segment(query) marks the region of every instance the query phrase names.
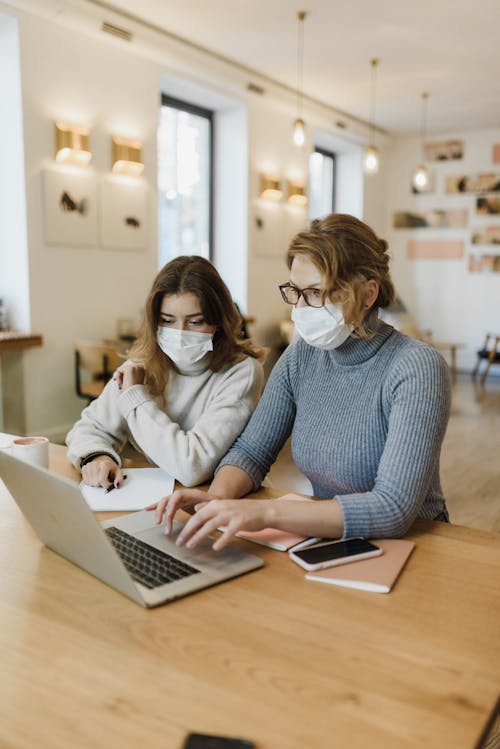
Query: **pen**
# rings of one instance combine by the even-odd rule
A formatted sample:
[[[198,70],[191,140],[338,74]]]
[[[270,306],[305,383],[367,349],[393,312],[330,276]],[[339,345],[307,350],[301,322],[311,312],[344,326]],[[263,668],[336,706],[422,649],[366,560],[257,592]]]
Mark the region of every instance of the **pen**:
[[[104,493],[107,494],[112,491],[112,490],[116,488],[114,484],[111,484],[105,491]],[[127,475],[124,475],[123,478],[124,481],[127,477]]]

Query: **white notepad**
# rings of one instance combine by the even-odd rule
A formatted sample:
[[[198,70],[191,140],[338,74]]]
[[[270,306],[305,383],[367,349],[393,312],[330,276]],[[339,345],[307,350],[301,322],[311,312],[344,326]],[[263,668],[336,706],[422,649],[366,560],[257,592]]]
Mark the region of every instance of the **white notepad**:
[[[113,490],[107,494],[102,487],[93,487],[81,482],[80,487],[82,493],[88,504],[93,511],[132,511],[141,510],[151,504],[172,493],[174,489],[175,479],[160,468],[128,468],[123,471],[127,477],[119,488]]]

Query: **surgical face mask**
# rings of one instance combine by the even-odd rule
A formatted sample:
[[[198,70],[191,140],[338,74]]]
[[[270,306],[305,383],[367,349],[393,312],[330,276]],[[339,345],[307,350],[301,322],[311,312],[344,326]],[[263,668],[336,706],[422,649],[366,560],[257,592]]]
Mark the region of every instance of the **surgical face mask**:
[[[160,326],[157,328],[157,342],[163,352],[182,370],[187,370],[202,359],[207,353],[213,350],[213,334],[182,330]]]
[[[353,329],[352,325],[346,324],[340,307],[327,302],[323,307],[306,306],[293,308],[291,317],[300,336],[305,342],[315,347],[327,350],[337,349],[348,338]]]

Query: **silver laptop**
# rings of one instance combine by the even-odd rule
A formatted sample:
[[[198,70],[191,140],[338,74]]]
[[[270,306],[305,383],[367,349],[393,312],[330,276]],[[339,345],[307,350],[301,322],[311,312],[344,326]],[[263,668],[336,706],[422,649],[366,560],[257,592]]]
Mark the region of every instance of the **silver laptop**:
[[[244,552],[235,546],[229,545],[217,552],[210,549],[214,539],[207,538],[192,550],[176,547],[175,540],[183,524],[175,520],[173,534],[167,537],[154,521],[154,511],[141,511],[99,523],[88,506],[77,485],[44,469],[30,465],[0,451],[0,476],[23,513],[43,543],[51,549],[145,607],[156,606],[263,566],[263,561],[257,556]]]

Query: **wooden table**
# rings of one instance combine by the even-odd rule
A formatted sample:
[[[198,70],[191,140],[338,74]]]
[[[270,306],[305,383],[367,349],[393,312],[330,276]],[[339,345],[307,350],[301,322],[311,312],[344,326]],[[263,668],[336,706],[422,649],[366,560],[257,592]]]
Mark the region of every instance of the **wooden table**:
[[[15,331],[0,331],[0,431],[4,430],[21,434],[25,433],[24,379],[22,364],[22,356],[24,349],[42,346],[42,335],[32,334]]]
[[[0,483],[0,746],[18,749],[178,749],[189,730],[253,738],[258,749],[466,749],[476,747],[498,704],[500,669],[500,536],[433,522],[420,522],[409,535],[417,546],[394,590],[388,595],[332,587],[305,581],[303,571],[288,560],[287,555],[245,542],[237,542],[265,559],[265,568],[153,610],[145,610],[41,545],[4,488]],[[51,470],[77,479],[61,447],[52,446]],[[264,496],[278,495],[268,489]]]

